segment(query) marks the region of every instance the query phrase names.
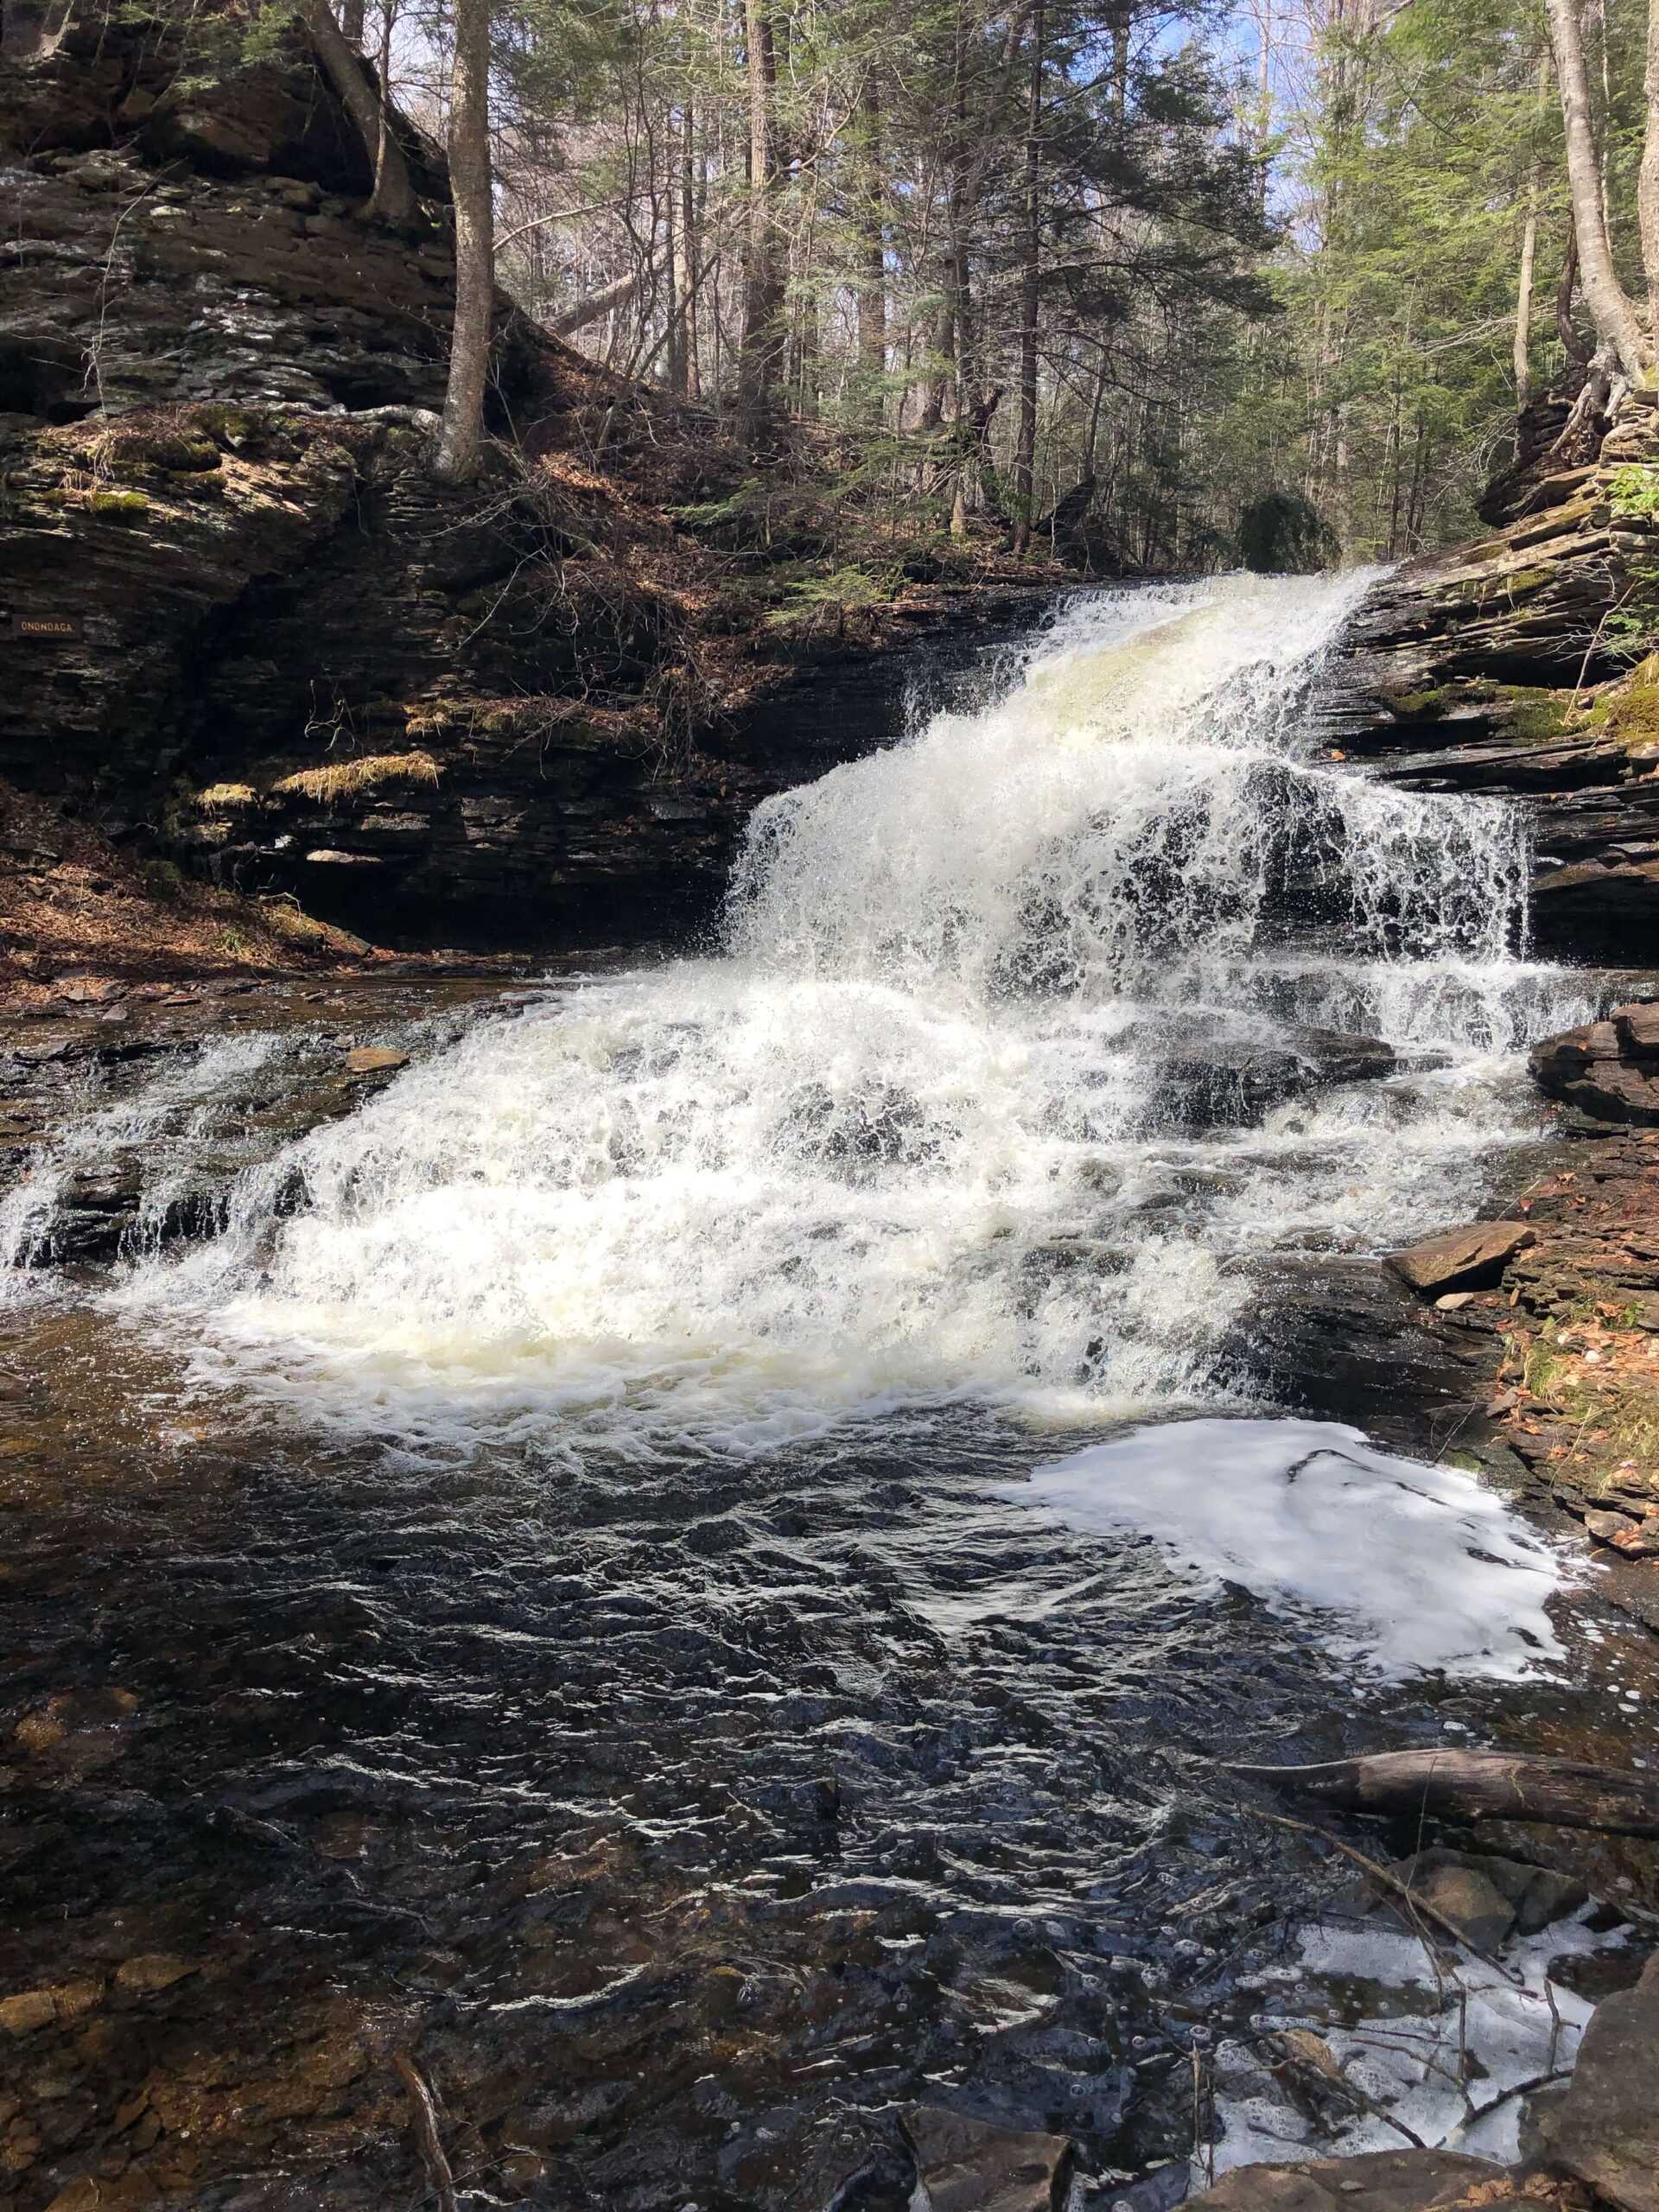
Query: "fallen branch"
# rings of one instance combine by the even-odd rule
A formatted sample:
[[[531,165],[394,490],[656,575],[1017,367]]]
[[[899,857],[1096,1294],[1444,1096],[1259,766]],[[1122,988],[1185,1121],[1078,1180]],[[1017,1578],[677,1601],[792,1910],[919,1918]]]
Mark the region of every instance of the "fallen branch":
[[[1524,1977],[1471,1940],[1459,1924],[1435,1907],[1389,1868],[1312,1824],[1249,1807],[1255,1816],[1279,1827],[1317,1840],[1346,1857],[1374,1880],[1402,1898],[1413,1916],[1431,1923],[1460,1946],[1517,1986],[1524,1986]]]
[[[420,2156],[439,2203],[440,2212],[456,2212],[456,2199],[453,2174],[439,2134],[436,2111],[431,2092],[407,2051],[396,2053],[393,2063],[414,2107],[414,2129]]]
[[[1574,1762],[1491,1751],[1440,1750],[1387,1752],[1300,1768],[1229,1764],[1224,1770],[1238,1777],[1346,1811],[1527,1821],[1659,1839],[1659,1785],[1649,1779]]]

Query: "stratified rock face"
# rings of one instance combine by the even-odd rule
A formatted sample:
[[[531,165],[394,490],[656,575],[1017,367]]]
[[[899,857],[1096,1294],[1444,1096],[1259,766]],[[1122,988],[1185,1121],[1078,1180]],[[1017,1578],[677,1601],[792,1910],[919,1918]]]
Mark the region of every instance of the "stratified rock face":
[[[1571,2081],[1563,2093],[1540,2108],[1536,2125],[1541,2147],[1551,2164],[1587,2183],[1599,2197],[1626,2212],[1659,2212],[1659,2101],[1654,2092],[1659,2075],[1659,1960],[1658,1956],[1649,1962],[1636,1988],[1609,1997],[1598,2007],[1586,2031]]]
[[[1629,694],[1591,706],[1593,688],[1627,672],[1635,627],[1655,620],[1654,594],[1643,579],[1659,555],[1655,518],[1618,472],[1659,463],[1659,413],[1635,398],[1619,420],[1573,465],[1535,457],[1492,510],[1513,518],[1490,537],[1443,558],[1409,563],[1382,582],[1359,611],[1322,709],[1323,727],[1335,747],[1411,789],[1482,791],[1521,797],[1534,817],[1537,850],[1533,927],[1541,949],[1586,951],[1635,965],[1659,956],[1659,668],[1638,669]]]
[[[878,741],[897,719],[901,656],[834,641],[757,658],[708,619],[725,578],[662,510],[719,491],[735,460],[708,423],[673,416],[498,305],[493,398],[520,441],[465,495],[431,482],[429,440],[444,384],[453,278],[450,218],[441,157],[397,118],[419,204],[399,226],[365,217],[369,172],[348,118],[293,30],[274,58],[187,67],[167,37],[94,3],[78,10],[60,42],[0,72],[0,167],[9,220],[0,247],[0,601],[9,648],[0,702],[0,777],[78,810],[116,838],[231,888],[284,896],[382,943],[520,946],[685,930],[709,918],[743,821],[760,797]],[[958,613],[948,592],[878,640],[885,649]],[[984,636],[1027,610],[976,607]]]
[[[1636,1004],[1617,1008],[1607,1020],[1564,1033],[1535,1046],[1529,1058],[1533,1074],[1542,1089],[1598,1121],[1659,1127],[1659,1004]]]
[[[53,50],[0,78],[0,189],[9,213],[0,260],[0,411],[65,422],[94,411],[196,398],[327,407],[435,402],[442,396],[453,270],[445,183],[439,161],[399,124],[421,197],[415,219],[397,230],[353,219],[372,180],[351,122],[296,41],[283,57],[233,66],[213,81],[156,28],[95,7],[78,9]]]

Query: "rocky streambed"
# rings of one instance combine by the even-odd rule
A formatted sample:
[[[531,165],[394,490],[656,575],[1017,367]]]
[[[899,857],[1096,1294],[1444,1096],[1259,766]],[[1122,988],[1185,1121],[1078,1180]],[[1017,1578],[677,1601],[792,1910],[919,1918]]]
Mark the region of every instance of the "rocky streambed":
[[[1079,1431],[947,1408],[731,1459],[689,1440],[635,1465],[501,1433],[480,1455],[400,1434],[389,1449],[305,1396],[226,1391],[216,1347],[170,1339],[121,1305],[124,1265],[222,1229],[239,1179],[474,1033],[537,1020],[574,984],[391,980],[69,997],[5,1033],[14,1259],[29,1260],[4,1322],[0,1497],[10,1538],[7,1872],[15,1915],[0,1957],[0,2151],[19,2205],[370,2206],[428,2183],[412,2064],[461,2195],[563,2205],[899,2206],[920,2181],[936,2205],[1170,2204],[1233,2156],[1366,2152],[1294,2185],[1399,2205],[1470,2201],[1500,2170],[1408,2145],[1473,2125],[1473,2148],[1503,2157],[1527,2080],[1560,2074],[1593,2005],[1639,1975],[1656,1891],[1649,1846],[1547,1830],[1444,1831],[1438,1854],[1402,1829],[1341,1827],[1446,1917],[1423,1927],[1224,1764],[1479,1741],[1659,1770],[1659,1669],[1613,1578],[1593,1574],[1555,1614],[1564,1656],[1551,1681],[1377,1673],[1334,1658],[1318,1615],[1173,1571],[1156,1541],[1031,1510],[1032,1461],[1077,1450]],[[1323,1302],[1292,1282],[1262,1304],[1248,1340],[1297,1343],[1306,1408],[1351,1420],[1382,1312],[1433,1388],[1393,1407],[1392,1442],[1427,1460],[1471,1452],[1556,1526],[1581,1464],[1546,1438],[1544,1402],[1497,1374],[1517,1331],[1580,1311],[1576,1266],[1609,1266],[1618,1160],[1645,1176],[1640,1135],[1558,1134],[1513,1161],[1495,1211],[1530,1225],[1496,1287],[1446,1288],[1354,1255],[1304,1257],[1349,1290]],[[1180,1110],[1190,1127],[1276,1110],[1287,1071],[1195,1032]],[[1643,1309],[1584,1321],[1561,1358],[1641,1338]],[[1315,1089],[1383,1077],[1330,1044],[1298,1064]],[[1589,2173],[1566,2106],[1549,2155]]]

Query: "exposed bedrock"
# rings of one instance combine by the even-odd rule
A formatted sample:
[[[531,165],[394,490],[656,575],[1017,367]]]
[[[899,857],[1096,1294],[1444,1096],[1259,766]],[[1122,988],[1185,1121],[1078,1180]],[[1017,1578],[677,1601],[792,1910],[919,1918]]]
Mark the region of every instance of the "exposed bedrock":
[[[0,168],[11,220],[0,251],[0,591],[9,663],[0,700],[0,777],[71,807],[118,840],[231,887],[297,899],[382,943],[518,946],[689,929],[711,912],[741,825],[759,798],[892,734],[916,638],[937,633],[957,664],[1033,616],[1046,590],[921,589],[862,626],[767,623],[766,605],[671,513],[730,490],[747,465],[715,422],[665,406],[538,331],[500,298],[490,410],[499,444],[485,481],[462,495],[434,486],[426,461],[445,372],[454,258],[442,156],[397,118],[417,204],[397,225],[365,216],[371,177],[345,111],[294,35],[276,55],[207,80],[149,29],[89,7],[53,49],[8,70],[0,90]]]
[[[1404,787],[1518,797],[1532,814],[1537,849],[1533,922],[1540,949],[1645,963],[1659,949],[1659,664],[1632,661],[1659,624],[1659,504],[1649,495],[1659,479],[1659,413],[1635,399],[1575,466],[1539,460],[1507,487],[1503,526],[1449,556],[1408,563],[1379,583],[1360,608],[1321,702],[1321,728],[1334,751],[1372,764]]]
[[[1542,1041],[1533,1049],[1529,1060],[1535,1077],[1544,1090],[1598,1121],[1648,1127],[1659,1126],[1659,1005],[1639,1003],[1615,1008],[1608,1019]]]

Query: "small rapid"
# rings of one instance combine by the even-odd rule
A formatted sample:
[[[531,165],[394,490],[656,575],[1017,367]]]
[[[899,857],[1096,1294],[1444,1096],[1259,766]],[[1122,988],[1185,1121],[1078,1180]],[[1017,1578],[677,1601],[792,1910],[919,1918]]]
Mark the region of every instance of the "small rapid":
[[[1526,961],[1528,855],[1523,820],[1505,803],[1402,793],[1324,754],[1305,733],[1321,664],[1370,578],[1224,579],[1091,594],[1063,607],[1003,695],[971,711],[941,711],[905,741],[761,807],[734,875],[722,953],[572,987],[470,1033],[363,1108],[242,1174],[216,1242],[138,1262],[114,1295],[129,1322],[196,1337],[206,1373],[303,1404],[308,1415],[434,1446],[505,1434],[552,1451],[642,1452],[668,1442],[760,1450],[860,1414],[967,1400],[1070,1422],[1249,1398],[1227,1346],[1274,1255],[1372,1250],[1467,1212],[1503,1149],[1536,1136],[1516,1050],[1585,1011],[1574,976]],[[1395,1056],[1359,1065],[1353,1039],[1382,1040]]]

